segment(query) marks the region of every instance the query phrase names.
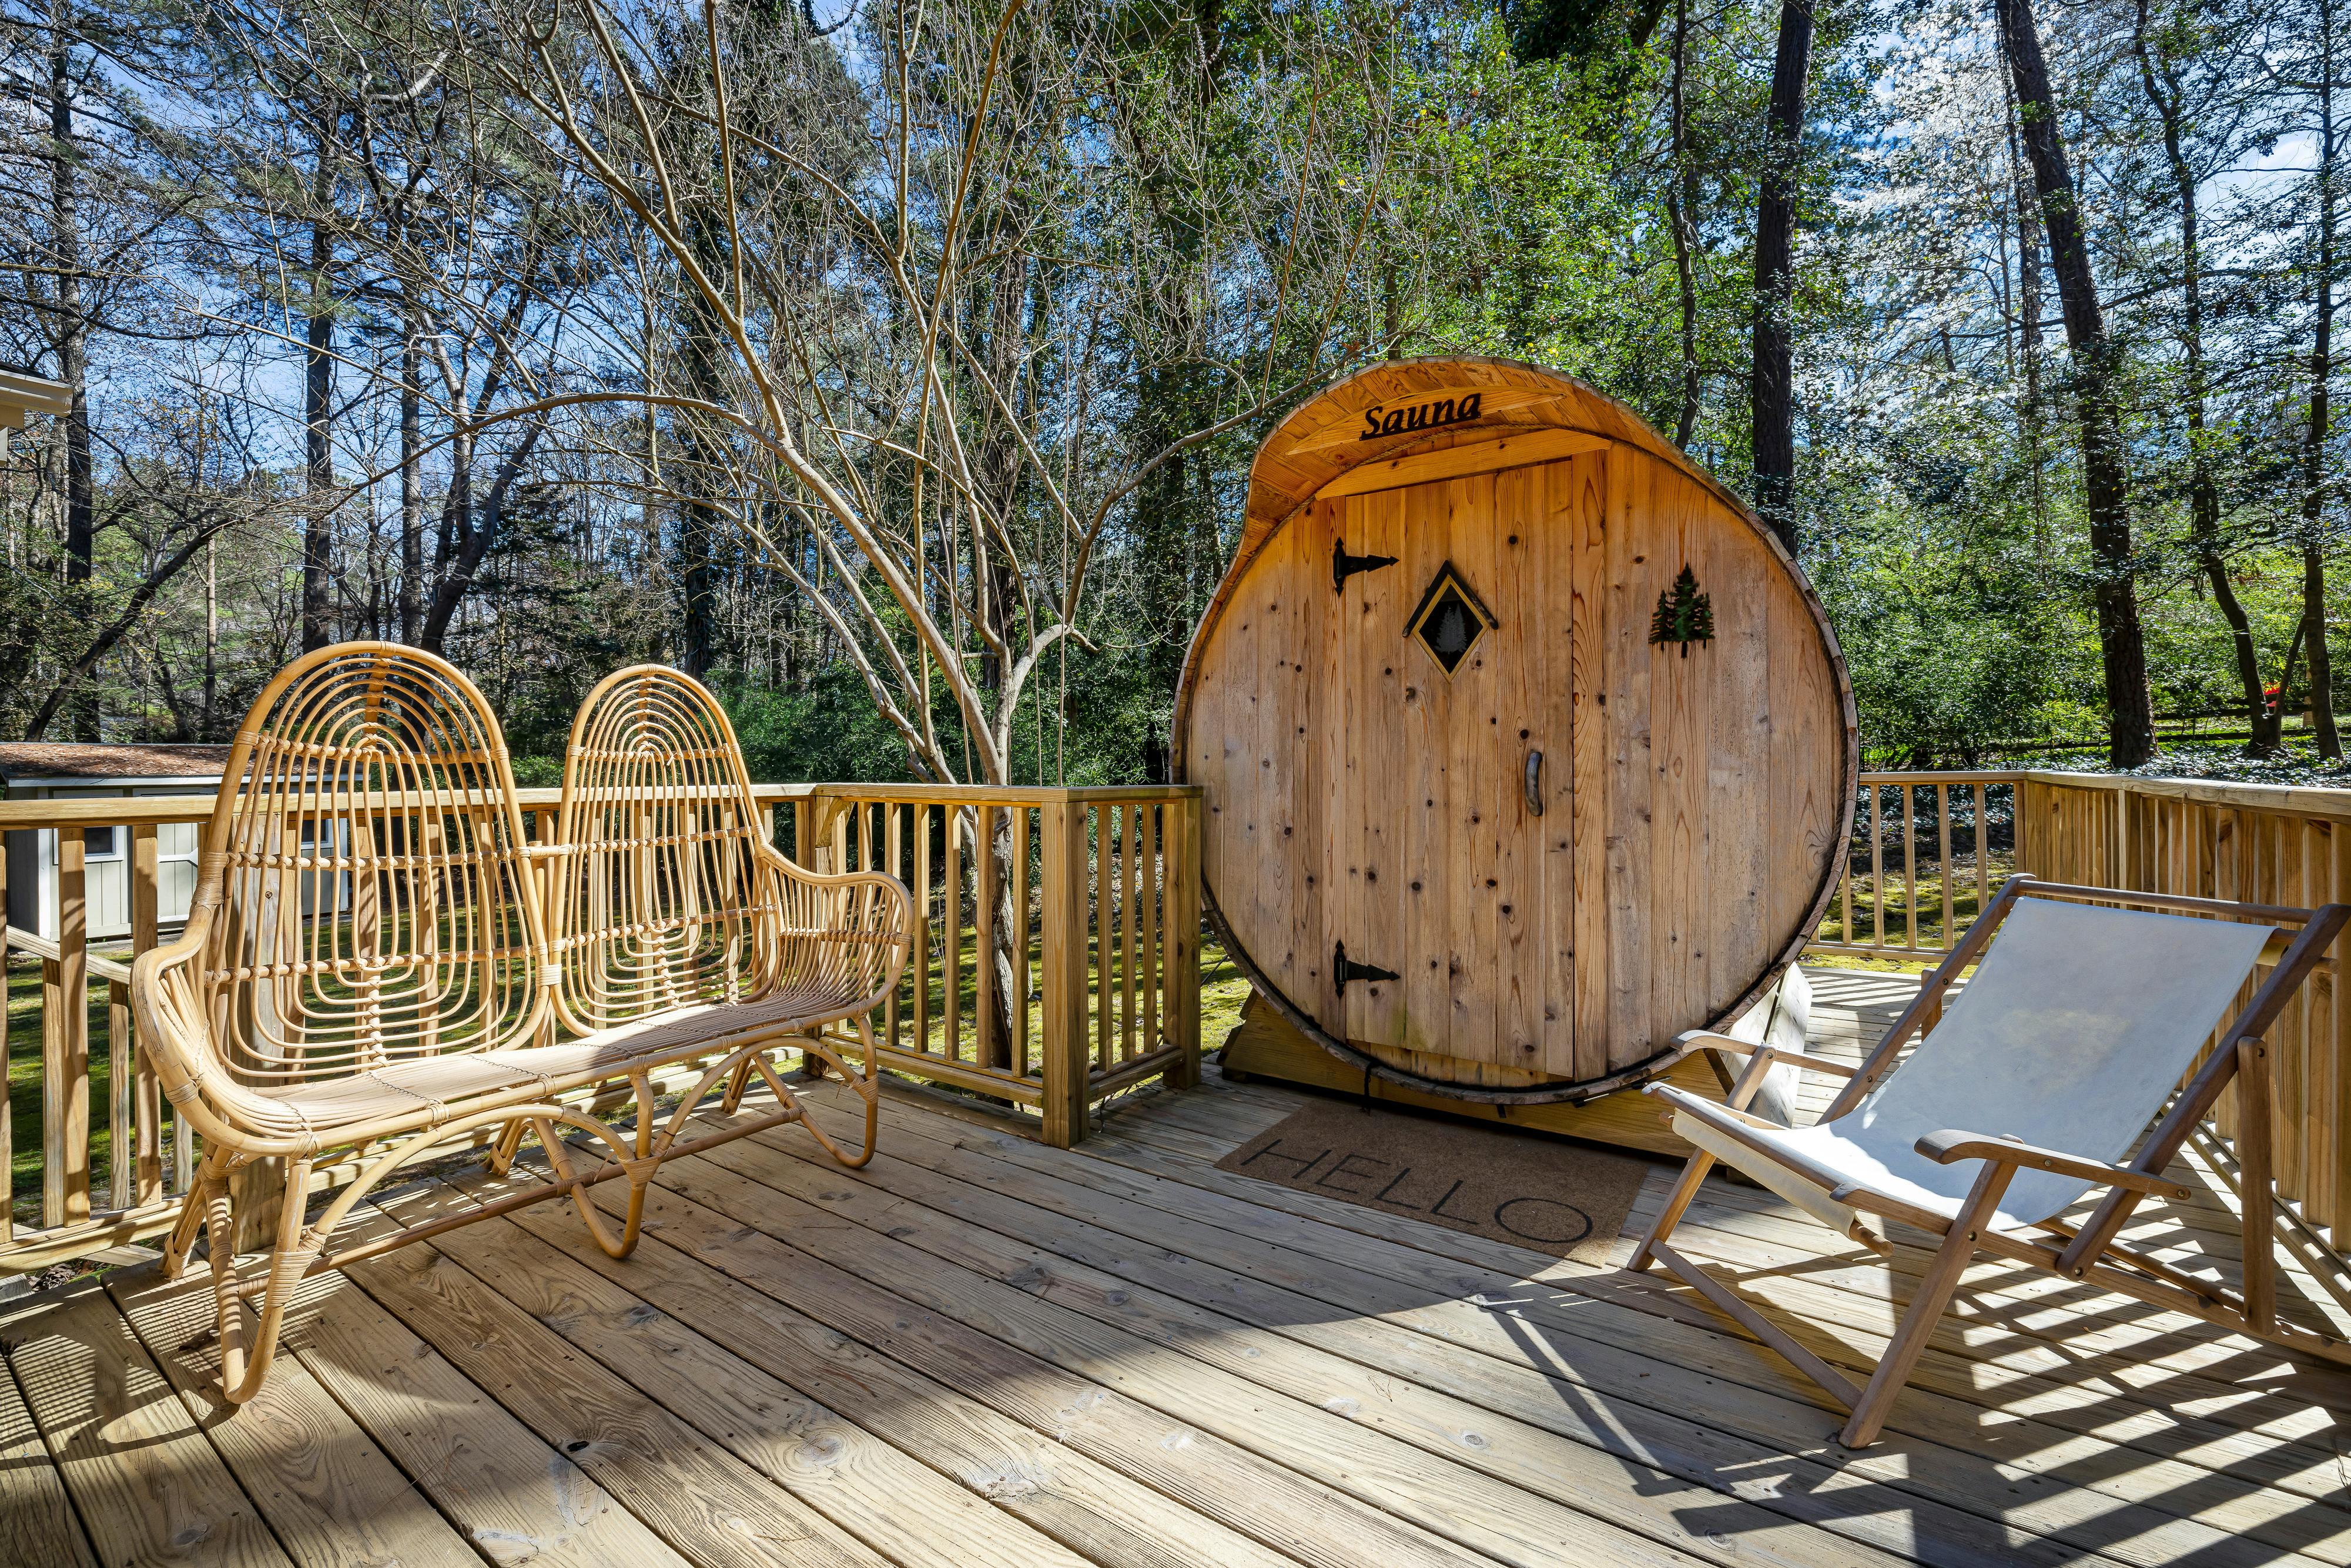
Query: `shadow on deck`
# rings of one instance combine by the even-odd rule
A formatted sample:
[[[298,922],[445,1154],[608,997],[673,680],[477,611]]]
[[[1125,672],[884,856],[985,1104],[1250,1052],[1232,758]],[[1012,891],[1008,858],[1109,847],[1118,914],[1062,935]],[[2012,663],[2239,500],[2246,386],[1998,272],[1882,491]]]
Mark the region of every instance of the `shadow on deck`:
[[[131,1270],[18,1306],[0,1327],[0,1558],[11,1563],[988,1564],[1673,1564],[2351,1563],[2343,1429],[2351,1379],[2168,1313],[2018,1268],[1980,1264],[1877,1448],[1846,1454],[1817,1392],[1680,1289],[1215,1171],[1212,1163],[1285,1114],[1301,1095],[1211,1078],[1201,1092],[1134,1102],[1076,1152],[1046,1149],[1000,1121],[926,1097],[893,1098],[874,1166],[846,1175],[789,1127],[664,1167],[639,1253],[611,1263],[563,1206],[526,1208],[318,1281],[263,1397],[226,1417],[199,1394],[214,1353],[204,1290]],[[1677,1239],[1839,1365],[1871,1365],[1894,1322],[1886,1268],[1763,1192],[1711,1180]],[[2226,1190],[2199,1170],[2207,1197],[2145,1210],[2131,1234],[2175,1261],[2233,1268],[2237,1243]],[[1907,978],[1820,970],[1818,1048],[1844,1052],[1905,997]],[[506,1186],[478,1172],[386,1197],[403,1219],[466,1204]],[[1637,1233],[1672,1174],[1660,1163],[1626,1228]],[[1923,1258],[1906,1253],[1890,1279],[1905,1296]]]

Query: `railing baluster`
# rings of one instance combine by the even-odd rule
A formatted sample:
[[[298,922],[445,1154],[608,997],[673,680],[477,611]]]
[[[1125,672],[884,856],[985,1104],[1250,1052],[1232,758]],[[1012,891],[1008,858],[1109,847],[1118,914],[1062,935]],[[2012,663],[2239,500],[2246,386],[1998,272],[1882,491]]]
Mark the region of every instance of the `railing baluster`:
[[[109,1084],[108,1089],[108,1207],[118,1210],[130,1207],[132,1201],[131,1176],[136,1138],[132,1130],[134,1076],[129,987],[118,980],[107,981]]]
[[[69,825],[57,831],[58,958],[44,965],[44,1073],[43,1224],[48,1228],[88,1218],[89,1212],[89,1070],[88,1028],[87,921],[84,828]]]
[[[1024,803],[1012,806],[1013,831],[1012,862],[1009,871],[1014,900],[1014,926],[1013,956],[1016,994],[1014,1009],[1016,1040],[1013,1071],[1025,1077],[1031,1068],[1029,925],[1029,821],[1031,807]]]
[[[1876,784],[1867,786],[1870,847],[1872,908],[1871,946],[1891,947],[1886,933],[1886,905],[1884,871],[1883,791]]]
[[[891,876],[903,878],[905,874],[902,824],[903,808],[892,801],[880,807],[887,812],[885,840],[885,868]],[[898,987],[893,987],[884,1004],[884,1032],[887,1044],[893,1050],[902,1048],[901,1011]]]
[[[163,1196],[160,1140],[161,1098],[154,1067],[134,1025],[130,1032],[136,1061],[132,1075],[132,1157],[127,1161],[119,1141],[113,1154],[119,1169],[129,1169],[135,1181],[134,1203],[142,1207],[160,1202]],[[160,859],[157,824],[144,822],[132,827],[131,904],[132,957],[151,950],[158,942],[160,921]]]
[[[1119,954],[1119,1061],[1128,1061],[1135,1052],[1135,922],[1143,918],[1143,894],[1135,891],[1135,869],[1143,859],[1135,841],[1143,837],[1143,805],[1127,806],[1119,831],[1119,936],[1124,947]]]
[[[914,987],[914,1050],[926,1053],[933,1050],[931,1039],[930,971],[932,957],[932,872],[931,807],[918,802],[914,809],[915,871],[914,899],[918,928],[918,949],[911,967]]]
[[[1906,783],[1896,786],[1896,797],[1900,803],[1899,829],[1902,838],[1906,946],[1915,952],[1918,947],[1918,881],[1916,856],[1917,836],[1915,824],[1916,793],[1912,786]]]
[[[1973,787],[1975,808],[1974,850],[1978,896],[1976,911],[1980,917],[1990,905],[1989,869],[1991,813],[1989,782],[1980,780]]]
[[[1141,852],[1143,881],[1140,893],[1143,932],[1140,945],[1144,967],[1142,984],[1143,1008],[1142,1049],[1147,1051],[1161,1047],[1159,988],[1163,969],[1157,946],[1159,936],[1158,903],[1161,895],[1164,846],[1162,808],[1153,803],[1138,807],[1144,831],[1150,835]]]
[[[963,839],[963,814],[960,807],[950,805],[944,808],[946,851],[942,923],[944,962],[943,1000],[944,1053],[952,1061],[962,1061],[961,1003],[962,936],[961,904]]]
[[[997,873],[994,852],[994,808],[983,803],[975,810],[974,859],[975,862],[975,1060],[981,1065],[996,1069],[1008,1065],[1008,1043],[997,1036],[996,1013],[997,977],[995,964]]]
[[[1937,784],[1936,790],[1939,855],[1938,869],[1942,915],[1938,949],[1947,951],[1954,945],[1954,911],[1950,802],[1949,784]]]

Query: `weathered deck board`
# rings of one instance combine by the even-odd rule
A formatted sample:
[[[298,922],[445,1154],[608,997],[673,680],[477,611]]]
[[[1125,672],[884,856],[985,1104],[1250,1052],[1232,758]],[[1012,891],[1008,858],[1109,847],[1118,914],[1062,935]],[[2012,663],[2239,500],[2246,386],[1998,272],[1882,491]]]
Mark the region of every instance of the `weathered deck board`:
[[[193,1563],[283,1566],[290,1562],[215,1450],[178,1400],[106,1291],[84,1287],[55,1309],[17,1318],[8,1324],[7,1359],[99,1560],[104,1564]]]
[[[235,1420],[213,1422],[220,1407],[208,1393],[220,1364],[209,1276],[200,1274],[175,1283],[117,1276],[112,1296],[178,1394],[189,1415],[207,1434],[290,1556],[306,1568],[326,1568],[355,1561],[430,1565],[477,1563],[479,1554],[433,1508],[298,1360],[282,1368]]]
[[[996,1136],[984,1153],[928,1138],[918,1123],[893,1128],[903,1159],[960,1175],[987,1192],[958,1194],[956,1183],[906,1178],[887,1155],[870,1174],[882,1185],[1009,1234],[1046,1241],[1061,1258],[1094,1260],[1123,1279],[1154,1283],[1223,1309],[1236,1318],[1333,1348],[1369,1367],[1546,1425],[1558,1423],[1570,1382],[1607,1397],[1611,1419],[1596,1440],[1624,1439],[1634,1451],[1700,1481],[1756,1469],[1817,1418],[1788,1396],[1725,1389],[1720,1379],[1639,1351],[1654,1326],[1630,1321],[1628,1333],[1557,1341],[1554,1366],[1528,1365],[1524,1331],[1457,1301],[1431,1302],[1427,1290],[1382,1274],[1375,1256],[1306,1260],[1274,1240],[1234,1236],[1201,1221],[1115,1196],[1123,1184],[1098,1170],[1055,1164],[1052,1152]],[[2187,1466],[2146,1466],[2125,1485],[2100,1479],[2084,1485],[2020,1473],[1967,1451],[1976,1424],[1970,1419],[1926,1427],[1919,1443],[1890,1445],[1844,1463],[1960,1511],[1989,1508],[1990,1516],[2091,1549],[2107,1546],[2117,1525],[2135,1521],[2145,1543],[2117,1555],[2150,1562],[2186,1549],[2228,1557],[2227,1535],[2244,1531],[2274,1544],[2307,1547],[2303,1530],[2278,1527],[2266,1510],[2195,1494],[2203,1478]],[[1820,1492],[1773,1484],[1774,1506],[1818,1514]],[[2030,1542],[2006,1539],[1991,1544],[1995,1561],[2029,1560]],[[1883,1520],[1855,1524],[1829,1510],[1830,1528],[1881,1535]],[[2147,1496],[2191,1498],[2188,1507],[2134,1512]],[[1706,1408],[1705,1442],[1690,1443],[1684,1411]],[[1937,1516],[1955,1542],[1973,1535],[1963,1521]],[[1169,1311],[1129,1301],[1122,1308],[1165,1323]],[[1051,1223],[1058,1214],[1093,1216],[1102,1228]],[[1497,1277],[1482,1294],[1507,1300],[1510,1280]],[[1499,1356],[1507,1365],[1447,1352],[1454,1345]],[[2059,1438],[2025,1422],[2011,1438]],[[2205,1529],[2174,1527],[2166,1515],[2201,1518]],[[903,1204],[884,1210],[893,1227],[906,1225]],[[840,1190],[847,1184],[820,1179],[812,1186]],[[1157,1195],[1185,1203],[1184,1188]]]
[[[1211,1077],[1198,1094],[1143,1096],[1075,1152],[1047,1149],[1004,1118],[925,1095],[892,1098],[874,1165],[843,1174],[788,1127],[664,1169],[636,1256],[606,1260],[566,1206],[532,1207],[313,1283],[292,1317],[292,1354],[256,1406],[224,1418],[200,1391],[213,1357],[202,1287],[123,1272],[0,1319],[0,1560],[46,1563],[884,1563],[917,1568],[1200,1568],[1573,1562],[1866,1568],[1899,1563],[2351,1564],[2350,1380],[2188,1320],[2009,1267],[1979,1265],[1879,1447],[1848,1455],[1817,1392],[1668,1279],[1576,1263],[1214,1170],[1213,1161],[1298,1104],[1296,1092]],[[1749,1186],[1709,1181],[1677,1238],[1823,1357],[1856,1369],[1877,1354],[1921,1260],[1882,1263]],[[2192,1160],[2197,1199],[2145,1210],[2133,1234],[2194,1266],[2236,1267],[2232,1199]],[[1903,976],[1822,973],[1815,1047],[1850,1054],[1909,994]],[[464,1206],[537,1175],[419,1185],[385,1199],[402,1217]],[[1626,1227],[1644,1224],[1669,1174],[1660,1165]],[[2289,1263],[2311,1316],[2335,1311]],[[830,1087],[810,1096],[822,1122],[846,1113]]]
[[[62,1568],[94,1568],[95,1563],[60,1474],[12,1375],[0,1375],[0,1562],[56,1564]]]

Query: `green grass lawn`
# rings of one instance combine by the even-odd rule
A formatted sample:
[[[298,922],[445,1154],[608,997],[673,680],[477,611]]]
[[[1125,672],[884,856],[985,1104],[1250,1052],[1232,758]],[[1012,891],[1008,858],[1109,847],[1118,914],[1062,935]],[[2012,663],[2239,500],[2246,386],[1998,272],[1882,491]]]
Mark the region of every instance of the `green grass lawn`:
[[[19,1223],[38,1223],[42,1160],[43,1076],[40,959],[11,953],[7,960],[7,1069],[12,1211]],[[109,1043],[106,981],[90,982],[86,996],[92,1069],[90,1087],[91,1180],[95,1206],[104,1207],[111,1150],[110,1131],[106,1124],[112,1087]]]
[[[1915,886],[1906,898],[1906,879],[1898,869],[1888,867],[1879,888],[1873,888],[1866,872],[1855,872],[1851,880],[1851,931],[1848,935],[1846,901],[1842,887],[1835,893],[1816,937],[1817,941],[1909,946],[1915,910],[1917,945],[1922,951],[1944,948],[1942,867],[1928,862],[1917,867]],[[1964,930],[1979,913],[1978,876],[1972,856],[1954,855],[1952,869],[1952,923],[1954,931]],[[2014,869],[2012,854],[1996,851],[1991,854],[1984,883],[1994,894]]]

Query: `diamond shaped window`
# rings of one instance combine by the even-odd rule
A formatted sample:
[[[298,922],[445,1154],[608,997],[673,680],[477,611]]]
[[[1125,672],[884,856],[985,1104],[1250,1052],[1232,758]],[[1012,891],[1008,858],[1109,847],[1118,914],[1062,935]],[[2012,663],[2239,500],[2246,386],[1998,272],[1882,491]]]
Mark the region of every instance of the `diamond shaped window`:
[[[1485,632],[1498,623],[1448,561],[1431,583],[1409,625],[1409,634],[1419,642],[1448,676],[1455,673]]]

